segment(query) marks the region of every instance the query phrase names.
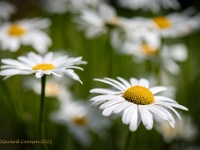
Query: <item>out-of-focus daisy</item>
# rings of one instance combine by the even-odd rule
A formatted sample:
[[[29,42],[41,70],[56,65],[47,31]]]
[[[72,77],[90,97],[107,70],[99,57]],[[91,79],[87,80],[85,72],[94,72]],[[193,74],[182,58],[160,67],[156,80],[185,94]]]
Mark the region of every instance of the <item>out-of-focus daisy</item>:
[[[47,12],[54,13],[62,14],[68,12],[68,11],[73,13],[77,13],[84,9],[86,9],[90,7],[97,7],[99,3],[103,1],[104,0],[55,0],[57,1],[53,0],[43,0],[43,4],[44,8]]]
[[[94,79],[112,86],[112,89],[102,88],[96,88],[91,90],[90,92],[100,94],[100,95],[94,97],[90,100],[93,102],[92,105],[100,105],[100,109],[104,109],[102,113],[104,116],[108,116],[113,113],[117,114],[122,112],[122,122],[125,124],[130,124],[130,131],[136,131],[141,121],[148,130],[152,129],[153,125],[153,121],[154,117],[158,117],[163,120],[168,122],[174,128],[175,120],[173,116],[172,117],[171,111],[177,115],[179,119],[181,117],[174,108],[180,108],[178,109],[188,110],[187,108],[179,104],[174,100],[165,96],[161,96],[157,95],[158,93],[166,90],[166,88],[161,86],[149,87],[149,81],[143,78],[139,80],[131,77],[130,82],[118,76],[117,80],[109,78],[99,79]]]
[[[10,59],[3,59],[1,60],[4,65],[1,66],[0,76],[5,76],[5,78],[8,78],[14,75],[22,75],[33,74],[35,73],[36,78],[41,78],[44,74],[48,75],[52,74],[56,76],[61,77],[62,74],[65,74],[70,77],[82,83],[78,75],[74,72],[73,68],[74,69],[84,70],[80,67],[76,65],[85,64],[87,63],[84,61],[82,61],[82,57],[77,57],[73,58],[68,57],[67,55],[57,56],[52,52],[48,52],[46,55],[42,56],[37,54],[33,52],[29,52],[26,56],[22,56],[18,57],[18,60]]]
[[[0,28],[0,39],[1,49],[4,50],[9,50],[13,52],[17,51],[20,47],[22,45],[29,45],[33,47],[34,49],[40,53],[42,53],[46,52],[48,48],[51,44],[51,40],[49,36],[43,31],[41,30],[50,26],[50,20],[48,19],[35,18],[33,19],[25,19],[13,22],[14,23],[7,22],[2,24]]]
[[[197,128],[192,121],[192,118],[190,116],[182,115],[182,120],[180,120],[176,119],[176,123],[175,128],[171,128],[167,122],[158,122],[155,126],[158,132],[163,135],[164,141],[168,143],[173,141],[174,140],[178,140],[191,141],[195,139],[198,133],[198,129]]]
[[[183,62],[187,60],[188,56],[188,51],[185,45],[183,44],[176,44],[174,45],[164,45],[161,50],[160,52],[161,64],[164,67],[161,67],[168,71],[172,74],[173,74],[177,75],[176,74],[180,73],[180,66],[176,63],[181,62]]]
[[[88,103],[84,103],[80,101],[70,101],[66,103],[64,103],[62,104],[60,109],[52,115],[52,120],[53,120],[68,127],[69,131],[81,144],[85,146],[89,146],[91,142],[90,135],[90,131],[99,135],[100,137],[105,136],[106,132],[106,130],[104,130],[110,126],[110,121],[100,115],[100,113],[91,108]]]
[[[69,90],[68,88],[67,90],[67,86],[69,85],[68,80],[66,84],[66,80],[63,81],[62,79],[58,78],[51,78],[46,81],[45,94],[48,97],[55,97],[59,99],[63,99],[65,98],[67,100],[71,99],[71,94]],[[34,91],[35,93],[40,95],[41,93],[41,85],[40,81],[39,81],[35,79],[31,78],[32,79],[25,79],[24,81],[24,85],[26,89],[29,89]]]
[[[3,19],[1,20],[6,20],[10,18],[10,15],[14,13],[16,10],[15,6],[14,6],[11,4],[5,1],[0,1],[0,20]]]
[[[155,17],[150,20],[151,23],[150,23],[152,27],[150,28],[152,29],[159,33],[162,37],[167,38],[171,38],[183,36],[187,35],[195,30],[199,29],[200,25],[200,15],[198,15],[192,16],[193,11],[189,9],[181,13],[173,13],[166,16],[159,16]]]
[[[160,38],[159,35],[153,32],[146,29],[139,29],[134,31],[130,31],[127,33],[127,37],[125,41],[121,44],[121,48],[120,48],[122,53],[129,54],[133,55],[140,59],[147,58],[151,58],[152,56],[156,56],[158,55],[161,44]]]
[[[108,25],[109,26],[121,26],[120,17],[118,17],[116,12],[114,8],[105,3],[101,3],[97,9],[91,9],[83,10],[80,15],[79,18],[76,18],[76,22],[79,24],[79,28],[85,30],[85,33],[88,38],[94,37],[100,34],[105,33],[106,33]]]
[[[140,10],[142,9],[143,11],[147,11],[149,10],[155,13],[158,13],[162,8],[166,9],[170,8],[174,9],[178,9],[180,6],[178,2],[179,1],[173,0],[152,0],[154,1],[148,0],[118,0],[120,6],[124,7],[134,10]]]

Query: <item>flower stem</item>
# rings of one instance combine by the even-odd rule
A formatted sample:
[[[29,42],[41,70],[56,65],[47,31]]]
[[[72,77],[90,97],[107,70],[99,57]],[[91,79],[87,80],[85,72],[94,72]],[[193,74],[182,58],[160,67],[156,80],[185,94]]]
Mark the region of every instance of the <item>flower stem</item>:
[[[41,79],[41,92],[40,103],[40,107],[39,122],[39,137],[41,140],[44,139],[44,106],[45,92],[46,77],[46,75],[43,75]],[[44,149],[47,149],[46,145],[44,143]]]
[[[131,138],[132,134],[133,133],[129,130],[127,135],[125,143],[124,148],[123,150],[128,150],[130,145]]]

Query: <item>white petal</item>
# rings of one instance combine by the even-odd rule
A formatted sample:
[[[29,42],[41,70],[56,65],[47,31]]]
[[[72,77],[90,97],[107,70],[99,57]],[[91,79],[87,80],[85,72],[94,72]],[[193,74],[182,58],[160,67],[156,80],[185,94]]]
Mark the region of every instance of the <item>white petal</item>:
[[[96,96],[91,99],[91,101],[102,101],[111,100],[115,100],[119,99],[124,100],[121,96],[109,95],[98,95],[100,96]]]
[[[42,77],[44,73],[41,71],[39,71],[35,73],[36,78],[41,78]]]
[[[114,109],[114,113],[117,113],[115,114],[119,113],[127,108],[127,107],[131,106],[131,103],[128,102],[128,104],[125,100],[125,102],[121,103],[121,105],[120,105]]]
[[[107,95],[112,94],[119,94],[123,92],[119,92],[112,90],[100,88],[96,88],[91,90],[90,89],[90,93],[94,93],[103,94],[109,94]]]
[[[141,121],[141,119],[138,109],[136,104],[133,112],[133,115],[131,119],[130,126],[129,125],[130,130],[134,132],[135,131],[136,131]]]
[[[146,129],[150,130],[153,126],[153,120],[152,115],[148,110],[146,107],[146,106],[141,105],[137,106],[139,107],[140,115],[143,123],[146,128]]]
[[[154,96],[154,100],[157,102],[158,101],[165,101],[169,102],[178,103],[176,101],[170,98],[162,96]]]
[[[118,99],[116,100],[110,100],[104,103],[100,106],[100,109],[104,109],[116,104],[123,103],[124,101],[125,100]]]
[[[167,90],[167,88],[165,87],[159,86],[158,86],[148,89],[154,94]]]
[[[131,87],[130,83],[128,82],[124,79],[120,77],[117,77],[117,79],[119,79],[126,87],[127,88]]]
[[[118,105],[114,105],[103,110],[102,115],[107,116],[111,115],[111,114],[115,108],[116,107],[121,104],[116,104]]]
[[[93,80],[98,81],[109,84],[110,85],[121,91],[125,91],[123,90],[125,89],[109,81],[107,81],[108,79],[107,80],[101,79],[95,79]]]
[[[123,114],[123,118],[122,119],[124,120],[122,120],[124,124],[129,124],[130,123],[132,118],[134,114],[135,109],[137,109],[136,105],[137,106],[138,105],[133,104],[125,110],[128,112],[126,112],[124,111],[125,114]]]
[[[149,81],[145,79],[144,80],[143,78],[139,80],[139,85],[141,86],[145,86],[143,87],[149,88]]]
[[[118,81],[110,78],[104,78],[104,79],[112,82],[119,86],[124,90],[128,89],[127,88],[127,87]]]
[[[134,78],[131,78],[130,81],[132,86],[135,86],[139,84],[138,80]]]

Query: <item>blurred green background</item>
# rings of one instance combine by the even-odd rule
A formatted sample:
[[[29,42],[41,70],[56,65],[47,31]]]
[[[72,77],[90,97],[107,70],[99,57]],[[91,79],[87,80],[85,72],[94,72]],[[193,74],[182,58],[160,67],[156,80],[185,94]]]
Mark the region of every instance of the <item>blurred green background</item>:
[[[103,84],[94,82],[92,78],[99,78],[110,77],[115,78],[118,76],[128,79],[132,77],[140,78],[144,77],[148,77],[149,72],[145,70],[146,66],[145,63],[134,64],[131,56],[119,54],[109,46],[110,52],[107,51],[108,48],[106,44],[107,40],[107,36],[103,35],[94,39],[87,39],[84,35],[84,33],[77,30],[77,25],[72,21],[74,16],[70,13],[60,14],[49,14],[42,10],[40,4],[40,0],[10,0],[9,2],[15,5],[18,9],[17,13],[12,16],[12,20],[16,20],[24,18],[40,17],[51,18],[52,24],[49,30],[49,34],[52,39],[53,43],[49,50],[53,51],[64,50],[74,56],[83,56],[83,59],[89,63],[83,66],[84,71],[76,71],[80,77],[84,84],[75,82],[69,87],[77,99],[82,99],[88,102],[90,97],[89,90]],[[148,132],[141,124],[137,131],[133,132],[130,149],[137,150],[200,150],[200,89],[200,49],[199,45],[200,37],[200,32],[198,31],[188,36],[177,40],[184,42],[188,48],[189,52],[189,56],[188,60],[180,64],[181,68],[181,73],[177,76],[172,77],[175,81],[177,88],[176,100],[182,105],[186,106],[190,111],[184,112],[192,117],[194,123],[197,127],[198,133],[197,137],[191,141],[186,141],[177,139],[169,143],[164,142],[162,135],[157,132],[154,128]],[[25,88],[23,84],[23,80],[27,80],[25,76],[15,76],[5,80],[0,76],[0,140],[15,140],[19,139],[30,140],[38,140],[37,130],[39,111],[40,97],[33,92]],[[45,138],[52,140],[52,144],[48,145],[49,149],[66,150],[82,150],[86,149],[91,150],[121,150],[125,141],[126,135],[128,130],[128,126],[123,124],[120,117],[114,119],[111,117],[112,124],[108,131],[108,137],[101,139],[94,133],[90,133],[92,144],[88,147],[84,147],[67,132],[65,126],[54,123],[49,118],[50,113],[58,109],[58,101],[54,98],[45,98]],[[33,144],[0,144],[0,149],[5,150],[14,150],[25,149],[29,150],[42,149],[41,145]],[[120,8],[116,6],[116,2],[112,0],[111,3],[116,8],[119,15],[126,16],[150,16],[154,14],[138,11],[132,11]],[[16,58],[25,51],[32,51],[32,47],[22,46],[20,50],[15,53],[7,51],[0,51],[0,59],[5,58]],[[188,1],[180,1],[183,9],[193,5],[200,11],[200,3],[198,0]],[[110,74],[110,54],[112,57],[112,71]],[[169,43],[174,41],[169,39]]]

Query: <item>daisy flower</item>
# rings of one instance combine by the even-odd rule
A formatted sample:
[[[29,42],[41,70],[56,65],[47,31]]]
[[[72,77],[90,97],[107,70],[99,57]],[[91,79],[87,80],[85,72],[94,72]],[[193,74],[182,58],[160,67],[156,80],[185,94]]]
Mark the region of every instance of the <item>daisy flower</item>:
[[[178,109],[188,110],[187,108],[179,104],[174,100],[165,96],[161,96],[157,95],[158,93],[166,90],[166,88],[161,86],[149,87],[149,81],[143,78],[138,80],[134,78],[130,78],[130,82],[118,76],[117,80],[109,78],[99,79],[94,79],[112,86],[112,89],[102,88],[96,88],[91,90],[90,92],[99,94],[101,95],[96,96],[91,99],[93,105],[95,106],[100,105],[100,109],[104,109],[102,113],[104,116],[109,116],[113,113],[117,114],[122,112],[122,122],[129,125],[131,131],[136,131],[141,121],[143,123],[146,129],[150,130],[153,126],[153,120],[156,116],[165,121],[168,121],[172,128],[175,124],[175,120],[171,113],[172,112],[178,116],[178,118],[181,118],[177,111],[173,108],[180,108]]]
[[[121,5],[123,7],[128,8],[134,10],[140,10],[142,9],[144,11],[151,11],[155,13],[158,13],[161,9],[162,8],[167,9],[169,8],[176,9],[180,8],[180,5],[177,0],[152,0],[154,1],[150,0],[119,0],[119,5]]]
[[[162,36],[160,37],[169,38],[173,38],[187,35],[193,31],[199,29],[200,23],[199,18],[200,20],[200,15],[197,15],[193,16],[194,12],[192,9],[187,9],[189,10],[186,10],[181,13],[173,13],[166,16],[158,16],[151,19],[150,18],[151,29],[156,31],[157,32]]]
[[[180,73],[181,69],[178,63],[186,61],[188,57],[188,51],[187,47],[183,44],[177,44],[173,45],[164,45],[160,51],[161,65],[163,66],[162,68],[166,70],[171,73],[171,74],[176,75]]]
[[[57,56],[52,52],[49,52],[43,56],[37,54],[33,52],[29,52],[26,56],[22,56],[18,57],[18,60],[10,59],[2,59],[1,61],[4,65],[1,66],[0,76],[5,76],[5,78],[8,78],[14,75],[22,75],[35,74],[36,78],[41,78],[44,74],[48,75],[52,74],[56,76],[61,77],[63,73],[64,74],[82,83],[78,75],[74,72],[73,68],[74,69],[84,70],[80,67],[76,65],[85,64],[87,63],[84,61],[82,61],[82,57],[70,58],[67,55]]]
[[[50,20],[46,19],[36,18],[32,18],[34,19],[25,19],[16,21],[12,23],[8,22],[3,23],[0,28],[0,39],[1,49],[5,50],[9,50],[13,52],[17,51],[20,47],[22,45],[29,45],[33,47],[34,49],[40,53],[45,53],[50,45],[51,45],[51,40],[49,36],[44,32],[41,30],[50,26]]]
[[[67,99],[71,99],[71,94],[69,90],[70,89],[67,89],[68,84],[69,86],[68,80],[67,83],[65,78],[64,82],[61,78],[51,78],[46,81],[45,95],[48,97],[55,97],[59,99],[63,98],[63,97]],[[24,85],[25,89],[29,89],[34,91],[35,93],[40,95],[41,93],[41,85],[40,81],[32,78],[29,78],[24,80]]]
[[[197,127],[195,125],[192,121],[192,116],[182,115],[182,120],[180,120],[176,119],[176,124],[175,128],[171,128],[167,122],[159,121],[158,122],[155,126],[156,130],[162,135],[165,142],[168,143],[173,141],[176,140],[192,141],[193,140],[197,137],[198,131]]]
[[[62,103],[62,104],[59,110],[53,113],[51,117],[53,121],[54,121],[60,124],[66,125],[67,129],[69,129],[70,134],[71,134],[84,146],[89,146],[91,143],[90,133],[91,131],[101,137],[105,137],[106,131],[104,130],[110,126],[110,121],[106,118],[101,116],[101,114],[90,107],[88,103],[85,103],[81,101],[76,101],[72,100],[74,101],[67,101],[66,103]]]
[[[1,20],[6,20],[10,18],[10,15],[14,13],[16,10],[15,6],[14,6],[11,4],[5,1],[0,1],[0,20],[3,19]]]
[[[105,3],[101,3],[97,9],[86,9],[82,11],[79,17],[74,20],[79,24],[79,28],[85,30],[85,33],[88,38],[94,37],[103,33],[106,33],[108,25],[109,26],[120,26],[121,24],[120,17],[117,16],[116,10],[112,7]]]

